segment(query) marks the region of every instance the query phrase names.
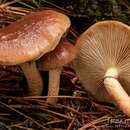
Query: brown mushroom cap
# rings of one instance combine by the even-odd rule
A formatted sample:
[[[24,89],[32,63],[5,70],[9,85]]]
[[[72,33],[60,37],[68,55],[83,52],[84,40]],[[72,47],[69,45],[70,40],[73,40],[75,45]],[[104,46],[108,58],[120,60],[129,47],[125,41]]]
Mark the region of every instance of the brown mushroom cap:
[[[130,43],[130,27],[120,22],[116,21],[102,21],[104,22],[99,22],[95,24],[92,26],[79,37],[77,41],[76,47],[78,51],[77,54],[77,58],[76,58],[74,63],[75,67],[75,70],[80,79],[83,84],[84,87],[92,93],[101,101],[106,101],[110,102],[112,101],[105,88],[104,85],[103,80],[104,82],[104,77],[107,76],[107,72],[110,67],[110,69],[114,68],[115,72],[114,78],[118,79],[118,80],[124,88],[126,92],[130,95]],[[113,77],[113,74],[110,75]]]
[[[68,17],[58,12],[50,10],[43,10],[45,11],[34,12],[29,14],[25,16],[8,26],[0,30],[0,64],[3,65],[14,65],[26,62],[26,61],[30,61],[40,57],[46,53],[51,51],[56,47],[60,40],[64,32],[68,29],[70,25],[70,21]]]
[[[60,68],[66,64],[70,62],[75,58],[76,54],[76,50],[75,46],[70,43],[67,41],[61,41],[55,49],[49,53],[45,54],[44,56],[39,59],[37,63],[38,63],[38,68],[42,70],[48,70],[53,69]]]
[[[60,76],[62,68],[64,65],[70,62],[75,58],[76,54],[76,49],[72,44],[67,41],[63,41],[61,40],[57,47],[52,51],[51,52],[46,54],[41,58],[38,60],[38,64],[37,64],[39,69],[42,70],[48,70],[49,72],[49,79],[48,92],[48,96],[58,96],[60,85],[59,86],[60,82]],[[56,103],[57,98],[47,98],[47,102],[52,103]]]

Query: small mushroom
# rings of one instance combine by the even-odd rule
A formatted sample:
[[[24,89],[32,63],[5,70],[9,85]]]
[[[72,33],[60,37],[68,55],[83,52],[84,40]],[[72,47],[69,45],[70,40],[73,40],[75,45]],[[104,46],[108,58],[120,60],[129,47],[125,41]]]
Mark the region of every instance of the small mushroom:
[[[96,23],[83,33],[78,39],[76,44],[77,52],[77,56],[74,62],[74,67],[76,72],[84,87],[92,93],[98,100],[103,101],[112,102],[116,103],[121,110],[130,117],[130,97],[127,95],[130,95],[130,41],[130,27],[120,22],[116,21],[110,21],[112,20],[108,21],[105,21]]]
[[[61,41],[58,45],[53,51],[49,53],[44,55],[43,57],[39,59],[37,63],[38,63],[38,68],[41,70],[45,70],[49,71],[49,83],[48,92],[48,96],[58,96],[59,91],[60,77],[61,72],[62,68],[64,65],[69,63],[75,58],[76,54],[76,48],[72,44],[67,41]],[[51,98],[51,97],[46,100],[50,103],[54,103],[56,102],[56,98]]]
[[[27,80],[29,88],[29,92],[28,94],[33,96],[37,95],[41,95],[43,87],[43,83],[39,72],[36,66],[35,61],[45,54],[55,49],[55,48],[58,44],[63,34],[66,32],[70,25],[70,21],[68,17],[65,15],[56,11],[50,10],[42,10],[44,11],[33,12],[25,16],[8,26],[0,30],[0,64],[3,65],[17,65],[19,64],[23,71]]]

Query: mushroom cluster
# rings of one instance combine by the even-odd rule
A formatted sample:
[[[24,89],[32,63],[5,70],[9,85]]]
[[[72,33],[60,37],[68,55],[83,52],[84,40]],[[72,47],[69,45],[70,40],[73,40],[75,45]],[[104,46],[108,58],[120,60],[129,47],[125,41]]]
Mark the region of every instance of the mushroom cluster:
[[[41,95],[43,88],[43,82],[40,74],[36,66],[36,65],[35,61],[42,57],[45,54],[49,52],[54,50],[59,43],[60,39],[70,26],[70,22],[69,18],[65,15],[56,11],[50,10],[42,10],[44,11],[33,12],[28,14],[10,25],[2,29],[0,29],[0,65],[4,65],[8,66],[13,65],[20,65],[24,73],[28,83],[29,88],[28,95],[34,96],[39,95]]]
[[[100,101],[114,102],[120,109],[130,117],[130,96],[129,98],[130,92],[130,39],[130,27],[122,23],[121,22],[108,20],[109,21],[105,21],[99,22],[93,25],[81,35],[78,39],[76,44],[77,52],[77,56],[75,60],[74,61],[74,67],[76,72],[84,87],[88,90]]]
[[[30,13],[8,26],[0,30],[0,65],[4,65],[8,66],[15,65],[19,65],[23,71],[27,80],[29,88],[28,95],[35,96],[42,94],[43,86],[43,80],[41,76],[37,67],[41,70],[45,70],[49,71],[49,81],[48,96],[57,96],[59,92],[60,76],[61,71],[63,66],[74,60],[73,64],[76,72],[84,87],[92,93],[99,101],[103,101],[112,102],[118,105],[119,108],[130,117],[130,90],[129,86],[130,82],[130,27],[120,22],[116,21],[105,21],[96,23],[83,33],[78,39],[76,45],[76,49],[72,44],[65,40],[62,41],[61,38],[70,26],[70,22],[69,18],[65,15],[56,11],[50,10],[44,10],[42,11],[34,12]],[[55,103],[57,98],[51,98],[51,97],[46,100],[51,103]],[[37,65],[36,65],[35,61],[37,60]],[[76,55],[76,59],[74,59]]]

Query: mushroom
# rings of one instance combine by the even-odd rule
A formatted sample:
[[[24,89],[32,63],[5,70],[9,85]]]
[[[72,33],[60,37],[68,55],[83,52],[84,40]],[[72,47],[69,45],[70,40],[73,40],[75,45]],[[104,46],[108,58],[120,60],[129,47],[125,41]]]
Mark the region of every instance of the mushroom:
[[[39,72],[36,66],[35,61],[45,54],[53,50],[58,44],[63,34],[66,32],[70,25],[70,21],[68,17],[65,15],[56,11],[50,10],[42,10],[44,11],[33,12],[27,15],[16,21],[10,25],[0,30],[0,64],[3,65],[20,65],[24,73],[28,83],[29,89],[28,95],[34,96],[39,95],[41,95],[43,87],[43,83]]]
[[[104,101],[116,103],[119,108],[126,114],[130,117],[130,97],[127,95],[130,95],[130,41],[130,27],[120,22],[112,20],[108,21],[99,22],[95,24],[92,26],[82,34],[81,35],[78,39],[76,44],[77,52],[77,56],[73,63],[74,65],[75,70],[84,87],[89,91],[100,101]]]
[[[75,58],[76,54],[76,48],[72,44],[67,41],[61,41],[55,49],[56,50],[51,51],[50,53],[46,54],[41,58],[37,61],[38,66],[39,70],[45,70],[49,71],[49,79],[48,96],[58,96],[59,91],[60,77],[61,71],[63,66],[69,63]],[[51,97],[46,100],[50,103],[54,103],[56,102],[56,98],[53,98]]]

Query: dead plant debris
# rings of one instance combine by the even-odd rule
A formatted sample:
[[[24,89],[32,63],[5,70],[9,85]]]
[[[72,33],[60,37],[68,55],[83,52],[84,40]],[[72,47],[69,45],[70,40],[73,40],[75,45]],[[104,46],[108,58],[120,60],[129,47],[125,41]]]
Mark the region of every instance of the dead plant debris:
[[[74,71],[71,67],[64,67],[61,76],[61,82],[60,95],[62,96],[57,96],[58,100],[57,104],[48,104],[46,101],[47,96],[44,93],[43,96],[31,97],[26,97],[27,84],[21,70],[18,66],[8,67],[1,66],[0,69],[0,122],[3,122],[7,128],[0,128],[0,130],[9,130],[10,128],[13,130],[112,130],[117,127],[124,127],[121,129],[129,129],[130,126],[125,126],[128,124],[122,124],[128,122],[129,120],[123,113],[116,108],[110,104],[102,103],[97,102],[95,98],[91,94],[85,90],[79,80]],[[104,7],[108,8],[107,13],[102,16],[101,10],[102,12],[103,8],[98,5],[102,5],[105,1],[98,0],[91,2],[88,0],[77,0],[78,3],[71,1],[71,5],[67,5],[69,1],[64,1],[65,4],[52,0],[0,0],[0,29],[8,25],[19,18],[33,10],[33,11],[46,8],[58,9],[66,14],[71,18],[72,22],[72,26],[68,35],[68,39],[74,43],[79,34],[84,31],[84,27],[88,27],[96,21],[105,19],[110,18],[117,19],[121,19],[129,24],[128,20],[130,15],[130,11],[129,6],[130,6],[130,2],[126,0],[107,0],[107,5]],[[41,72],[44,81],[48,80],[48,76],[47,72]],[[99,9],[95,17],[93,14],[94,8]],[[87,6],[83,6],[82,2],[86,5]],[[90,13],[85,17],[88,12]],[[113,9],[111,13],[110,9]],[[47,86],[47,83],[44,85]],[[90,6],[87,5],[90,4]],[[116,124],[113,123],[116,122]]]

